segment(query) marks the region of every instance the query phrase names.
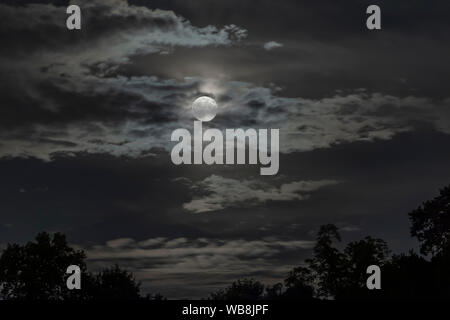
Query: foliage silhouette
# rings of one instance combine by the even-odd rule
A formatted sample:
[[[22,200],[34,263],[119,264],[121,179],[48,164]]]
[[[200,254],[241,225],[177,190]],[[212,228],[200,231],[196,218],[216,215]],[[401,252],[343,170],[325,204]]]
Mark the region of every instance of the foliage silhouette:
[[[277,283],[271,286],[266,286],[266,293],[264,297],[265,299],[272,300],[277,300],[281,299],[283,287],[283,284],[281,283]]]
[[[313,250],[313,258],[306,260],[313,275],[317,282],[317,296],[323,298],[335,296],[340,288],[344,285],[342,281],[345,281],[345,268],[346,266],[345,255],[333,246],[333,242],[336,241],[340,242],[341,238],[337,226],[330,224],[328,224],[320,227],[316,240],[316,244]]]
[[[436,285],[434,282],[436,278],[433,272],[433,266],[431,262],[420,256],[416,253],[411,251],[407,254],[394,255],[383,269],[383,298],[388,299],[427,299],[436,298],[439,294],[435,291]]]
[[[335,299],[366,299],[379,293],[376,291],[368,291],[366,285],[367,274],[366,271],[368,266],[372,265],[376,265],[384,270],[384,266],[386,263],[390,252],[386,242],[380,239],[375,239],[369,236],[367,236],[362,240],[349,243],[344,250],[344,265],[341,269],[343,273],[340,283],[340,287],[335,291]]]
[[[96,274],[87,272],[84,251],[76,250],[68,246],[65,236],[59,233],[54,234],[52,238],[47,232],[37,234],[36,242],[29,242],[24,245],[9,244],[0,257],[0,298],[7,300],[133,300],[144,299],[140,294],[140,284],[136,282],[132,274],[120,268],[116,265],[111,268],[103,270]],[[67,277],[66,270],[69,265],[76,265],[80,267],[82,275],[81,282],[82,290],[67,290],[66,281]],[[159,300],[164,298],[160,295],[147,295],[145,299]]]
[[[432,200],[424,202],[419,208],[408,214],[411,222],[411,235],[417,237],[420,243],[420,251],[423,256],[419,255],[412,250],[407,254],[394,255],[390,257],[390,251],[385,241],[368,236],[361,240],[348,243],[341,252],[335,245],[342,241],[337,227],[332,224],[321,226],[318,232],[312,258],[305,260],[305,264],[291,270],[284,282],[285,288],[280,283],[266,289],[266,293],[263,298],[272,300],[287,299],[312,299],[312,298],[341,300],[346,299],[358,300],[363,299],[450,299],[450,185],[440,191],[440,195]],[[368,290],[366,286],[367,275],[366,270],[369,265],[378,265],[382,271],[382,290]]]
[[[281,296],[281,298],[290,300],[294,299],[305,300],[309,300],[313,298],[314,291],[313,286],[314,281],[312,273],[310,269],[300,266],[290,271],[287,277],[284,282],[286,287],[285,292]],[[268,296],[266,297],[269,299],[272,297]]]
[[[429,254],[435,255],[449,249],[450,243],[450,185],[440,190],[440,195],[429,201],[425,201],[422,206],[411,212],[409,215],[410,220],[412,224],[411,229],[411,235],[417,237],[421,244],[421,253],[426,255]]]
[[[68,246],[64,235],[57,233],[51,238],[49,233],[39,233],[36,237],[36,242],[29,242],[23,246],[16,244],[9,244],[0,257],[0,294],[3,299],[27,300],[31,299],[42,300],[63,300],[79,298],[79,290],[72,291],[67,289],[66,284],[66,268],[70,265],[76,265],[80,267],[82,273],[86,272],[85,255],[82,251],[78,251]]]
[[[252,279],[248,279],[240,279],[234,282],[228,287],[223,290],[220,290],[211,294],[210,296],[211,300],[259,300],[263,298],[264,289],[264,285],[258,281]]]
[[[101,271],[94,276],[90,276],[90,282],[88,285],[87,293],[91,299],[96,300],[137,300],[141,299],[140,292],[140,283],[137,283],[132,273],[125,270],[120,269],[117,264],[112,267]]]

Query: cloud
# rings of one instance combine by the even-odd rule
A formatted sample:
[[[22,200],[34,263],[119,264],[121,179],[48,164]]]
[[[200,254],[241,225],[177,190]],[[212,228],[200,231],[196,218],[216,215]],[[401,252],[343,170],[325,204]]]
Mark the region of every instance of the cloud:
[[[265,238],[256,240],[196,238],[192,239],[182,238],[152,238],[142,241],[128,241],[126,247],[120,246],[110,246],[109,243],[121,243],[124,239],[116,239],[108,241],[105,245],[97,245],[90,247],[84,247],[90,267],[94,268],[101,268],[115,262],[132,271],[136,276],[138,280],[143,282],[145,291],[160,291],[172,298],[180,298],[180,284],[186,289],[183,294],[189,293],[189,287],[196,288],[190,297],[205,297],[210,291],[218,289],[232,281],[245,276],[257,276],[260,281],[279,281],[291,267],[291,263],[279,265],[280,258],[288,255],[293,257],[309,251],[314,245],[314,241],[302,240],[283,240],[276,238]]]
[[[348,226],[341,227],[340,230],[344,232],[357,232],[361,231],[361,228],[358,226],[350,225],[346,225]]]
[[[314,245],[314,241],[306,241],[296,240],[284,241],[277,239],[273,239],[253,240],[249,241],[241,239],[233,240],[224,240],[200,238],[198,239],[176,238],[172,239],[162,238],[153,238],[137,242],[129,238],[120,238],[107,241],[105,246],[97,245],[93,247],[87,248],[87,256],[89,260],[128,259],[134,259],[153,258],[157,259],[166,258],[177,258],[195,255],[218,255],[247,258],[251,258],[261,256],[273,256],[280,252],[281,249],[293,250],[294,249],[310,249]]]
[[[106,245],[111,248],[122,248],[134,243],[134,240],[129,238],[121,238],[112,240],[106,242]]]
[[[149,59],[162,52],[170,55],[178,48],[231,47],[247,36],[247,31],[237,25],[196,27],[170,10],[152,10],[146,7],[131,5],[123,0],[81,1],[83,12],[83,29],[79,32],[69,32],[61,22],[65,16],[65,7],[37,4],[20,7],[0,5],[1,34],[10,44],[7,49],[0,50],[0,103],[3,109],[0,119],[1,157],[34,157],[48,161],[60,154],[71,156],[81,153],[105,153],[136,158],[151,155],[154,148],[170,149],[170,133],[177,128],[191,128],[193,119],[189,111],[190,104],[197,96],[207,94],[219,100],[220,112],[211,125],[220,129],[231,128],[280,128],[280,149],[282,153],[300,152],[332,147],[338,144],[362,141],[388,140],[397,135],[424,125],[445,133],[450,133],[450,98],[435,99],[413,95],[398,96],[362,89],[335,93],[324,98],[307,98],[300,96],[285,96],[279,87],[258,85],[248,81],[235,81],[225,78],[184,77],[180,79],[164,79],[156,76],[128,73],[125,67],[133,64],[132,57],[143,56]],[[273,41],[265,44],[272,46],[279,43]]]
[[[450,130],[450,116],[448,112],[450,105],[450,99],[435,100],[430,98],[411,96],[400,97],[379,93],[370,93],[363,89],[358,89],[351,93],[337,93],[332,96],[320,99],[292,98],[284,97],[276,94],[273,89],[240,84],[228,84],[234,88],[230,102],[226,104],[227,112],[226,119],[243,119],[240,123],[236,121],[235,127],[280,128],[280,151],[286,153],[300,151],[308,151],[320,148],[328,148],[338,144],[359,141],[387,140],[400,133],[414,130],[418,127],[425,125],[448,134]]]
[[[0,16],[2,20],[2,33],[9,41],[9,53],[13,52],[26,55],[33,60],[38,58],[32,55],[36,52],[55,59],[49,67],[57,67],[63,62],[68,63],[75,57],[87,64],[97,61],[109,61],[122,62],[129,56],[136,53],[157,52],[166,50],[172,46],[184,46],[191,47],[213,45],[226,45],[246,37],[247,31],[235,25],[229,25],[220,29],[211,25],[201,28],[195,27],[188,21],[169,10],[150,9],[144,6],[131,5],[125,0],[81,0],[77,2],[82,11],[82,31],[68,31],[65,25],[66,7],[47,4],[33,4],[18,7],[0,4]],[[16,32],[20,32],[21,38],[17,37]],[[7,55],[6,51],[0,53]]]
[[[283,44],[282,44],[274,41],[270,41],[270,42],[265,43],[263,47],[264,47],[264,49],[268,51],[278,48],[283,47]]]
[[[102,78],[91,77],[74,81],[54,81],[47,85],[45,98],[37,96],[30,101],[32,108],[20,111],[27,104],[21,104],[19,94],[14,99],[14,103],[5,108],[5,116],[0,120],[4,125],[0,135],[2,139],[1,157],[33,157],[48,160],[59,153],[74,155],[80,152],[95,153],[107,153],[118,156],[140,157],[147,156],[152,148],[170,149],[170,133],[177,128],[192,128],[193,118],[189,111],[190,104],[198,95],[208,94],[218,98],[220,109],[219,114],[210,125],[222,130],[229,128],[280,128],[280,152],[286,153],[326,148],[339,144],[360,141],[388,140],[400,133],[414,130],[417,126],[426,125],[445,133],[450,133],[450,99],[438,100],[416,96],[398,97],[386,94],[361,91],[346,94],[338,93],[330,97],[319,99],[294,98],[280,96],[271,88],[259,87],[250,83],[193,77],[181,80],[161,79],[153,76],[127,77],[116,75]],[[14,90],[4,94],[3,99],[12,94]]]
[[[160,80],[155,77],[127,77],[117,73],[119,68],[130,63],[129,58],[134,55],[168,53],[179,47],[227,46],[246,38],[247,31],[235,25],[228,25],[221,28],[210,25],[200,28],[194,26],[187,20],[168,10],[152,10],[146,7],[130,5],[126,0],[105,0],[77,1],[82,9],[82,31],[68,31],[65,26],[66,8],[47,4],[32,4],[25,6],[0,5],[1,37],[8,43],[7,50],[0,49],[0,104],[5,108],[0,118],[2,145],[0,156],[23,157],[35,157],[50,161],[52,154],[63,152],[69,155],[79,152],[105,152],[118,155],[127,154],[137,156],[157,143],[149,140],[128,144],[137,135],[153,135],[161,138],[161,132],[156,125],[151,127],[145,123],[167,122],[174,119],[172,107],[179,104],[176,98],[187,94],[186,90],[195,89],[196,79],[177,84],[171,80]],[[130,139],[124,139],[130,134]]]
[[[183,204],[183,208],[194,213],[201,213],[221,210],[228,207],[251,205],[256,205],[270,201],[300,201],[309,198],[309,193],[317,190],[322,187],[336,184],[339,182],[331,180],[311,181],[297,181],[283,184],[278,187],[275,187],[267,183],[256,180],[238,180],[215,175],[211,175],[193,186],[196,193],[204,194],[203,196],[197,197],[189,202]]]

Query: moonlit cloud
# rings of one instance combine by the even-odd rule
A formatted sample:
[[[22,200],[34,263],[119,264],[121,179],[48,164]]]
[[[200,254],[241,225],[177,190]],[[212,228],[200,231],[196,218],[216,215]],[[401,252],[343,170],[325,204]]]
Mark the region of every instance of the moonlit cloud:
[[[125,247],[130,244],[135,242],[132,240],[134,239],[126,238],[118,238],[120,239],[116,239],[108,241],[106,243],[107,246],[113,248],[118,248]]]
[[[65,107],[57,112],[42,111],[49,119],[54,118],[62,123],[43,123],[27,127],[25,135],[22,126],[2,133],[3,147],[0,151],[1,156],[35,157],[51,161],[52,154],[63,153],[71,156],[78,152],[105,153],[134,157],[147,156],[152,148],[163,148],[170,151],[170,133],[177,128],[192,128],[193,118],[188,107],[196,97],[208,92],[202,91],[206,87],[221,88],[218,97],[227,97],[226,102],[219,103],[219,113],[211,125],[220,129],[230,128],[280,128],[280,151],[285,153],[331,147],[336,144],[359,141],[389,140],[399,133],[413,130],[417,124],[427,124],[444,133],[450,132],[449,99],[435,102],[430,99],[412,96],[398,97],[377,93],[355,92],[347,95],[339,94],[323,99],[290,98],[278,96],[270,89],[242,82],[226,82],[213,79],[187,78],[182,81],[159,79],[155,77],[134,77],[130,79],[118,76],[113,78],[91,79],[90,86],[84,85],[75,92],[75,99],[88,99],[97,104],[90,110],[85,111],[90,120],[64,118],[64,113],[71,114],[82,106],[68,101],[49,101],[50,97],[41,103],[53,103]],[[55,83],[51,86],[62,93],[70,92],[70,83]],[[107,92],[115,92],[112,96]]]
[[[148,239],[143,241],[137,242],[127,238],[125,243],[124,238],[108,240],[105,246],[97,245],[95,247],[86,249],[89,260],[121,259],[160,258],[176,258],[197,255],[221,255],[235,257],[249,257],[272,256],[279,253],[280,249],[311,249],[314,244],[314,241],[283,241],[276,239],[271,239],[250,241],[240,240],[224,241],[213,239],[197,239],[191,240],[184,238],[167,239],[160,242],[158,238]]]
[[[345,93],[339,92],[324,98],[285,97],[276,87],[261,86],[250,82],[205,78],[194,76],[181,79],[164,79],[151,75],[130,76],[122,74],[121,68],[130,64],[132,56],[157,54],[163,52],[170,55],[177,47],[192,48],[236,45],[247,37],[247,31],[237,25],[196,27],[187,20],[168,10],[154,10],[139,6],[134,6],[123,0],[98,0],[83,2],[83,28],[79,36],[68,37],[68,32],[55,17],[66,14],[63,7],[37,4],[21,7],[0,5],[0,17],[6,27],[5,34],[23,33],[31,40],[26,42],[9,36],[10,45],[8,51],[0,51],[0,64],[8,80],[3,81],[1,98],[6,112],[0,120],[3,124],[0,134],[2,141],[0,157],[34,157],[48,161],[58,154],[73,156],[79,153],[106,153],[118,156],[138,157],[151,155],[154,148],[170,149],[170,133],[178,127],[191,128],[193,119],[188,107],[198,95],[208,94],[218,98],[221,111],[212,124],[220,129],[246,127],[280,128],[280,152],[284,153],[308,151],[344,143],[393,139],[396,134],[414,130],[417,125],[425,124],[445,133],[450,133],[450,98],[434,99],[412,95],[402,97],[360,89]],[[280,47],[280,43],[272,41],[265,44],[266,50]],[[12,64],[20,55],[26,52],[28,58]],[[39,19],[43,15],[50,15],[53,19]]]
[[[283,184],[278,187],[256,180],[239,180],[212,175],[192,187],[198,192],[207,194],[205,196],[197,197],[183,205],[184,209],[196,213],[201,213],[220,210],[228,207],[257,205],[269,201],[300,201],[309,198],[309,193],[317,190],[322,187],[333,185],[339,182],[330,180],[314,181],[297,181]]]
[[[265,43],[263,47],[264,47],[265,50],[269,51],[274,49],[279,48],[283,46],[284,45],[275,41],[271,41],[266,43]]]
[[[118,148],[125,144],[127,132],[143,132],[161,138],[161,132],[153,132],[158,128],[150,128],[141,123],[162,120],[173,112],[169,110],[175,101],[166,98],[167,95],[177,96],[176,87],[183,91],[188,87],[196,84],[187,79],[184,83],[175,83],[171,80],[160,80],[155,77],[128,78],[117,74],[118,67],[129,64],[129,58],[134,55],[168,53],[178,47],[227,46],[246,38],[247,31],[233,24],[220,28],[210,25],[200,28],[193,26],[189,21],[168,10],[152,10],[142,6],[134,6],[123,0],[78,1],[83,10],[82,30],[76,33],[70,33],[62,22],[66,16],[65,7],[40,4],[34,4],[23,7],[0,4],[1,33],[8,39],[8,50],[0,50],[0,65],[2,69],[0,102],[5,108],[5,113],[0,120],[4,124],[0,130],[3,143],[0,156],[25,157],[35,157],[46,160],[51,160],[51,154],[62,152],[70,155],[76,152],[98,152],[139,154],[142,150],[158,144],[149,140]],[[22,39],[13,36],[20,32]],[[42,15],[51,18],[41,19]],[[133,120],[135,115],[140,120]],[[30,41],[22,41],[24,37]]]
[[[204,238],[189,239],[183,238],[164,239],[158,238],[151,238],[146,240],[137,241],[128,238],[125,245],[123,239],[110,240],[104,245],[97,245],[93,247],[83,247],[86,252],[89,265],[94,268],[100,268],[111,263],[111,261],[118,262],[121,266],[133,271],[139,281],[144,282],[146,288],[150,288],[153,292],[160,291],[164,294],[170,293],[170,297],[180,297],[181,292],[177,292],[178,282],[188,282],[192,284],[197,298],[202,297],[200,292],[216,290],[232,281],[237,277],[257,275],[270,282],[278,281],[275,275],[287,273],[289,267],[276,265],[282,255],[291,254],[300,254],[309,250],[314,246],[314,241],[300,240],[293,240],[287,241],[274,238],[267,238],[256,240],[231,239],[227,240]],[[118,244],[124,244],[119,246],[111,246],[111,243]]]

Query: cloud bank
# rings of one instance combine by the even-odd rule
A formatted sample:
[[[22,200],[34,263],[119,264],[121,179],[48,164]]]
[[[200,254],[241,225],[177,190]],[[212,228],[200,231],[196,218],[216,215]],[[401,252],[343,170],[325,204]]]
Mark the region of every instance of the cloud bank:
[[[135,274],[138,280],[143,282],[146,288],[153,292],[158,291],[173,298],[180,298],[179,283],[184,282],[183,286],[188,289],[184,293],[188,293],[190,298],[196,297],[200,298],[207,292],[211,292],[220,288],[239,277],[257,275],[259,279],[266,280],[270,282],[279,281],[280,275],[284,275],[289,269],[289,265],[280,266],[278,262],[281,257],[286,255],[299,256],[309,251],[314,245],[314,241],[300,240],[291,240],[287,241],[274,238],[266,238],[257,240],[231,239],[227,240],[203,238],[192,239],[184,238],[168,238],[160,237],[139,241],[127,238],[110,240],[106,244],[83,248],[87,254],[88,264],[94,268],[100,268],[110,265],[113,261],[130,270]],[[297,257],[292,261],[298,261]]]
[[[247,30],[236,25],[196,27],[187,20],[168,10],[154,10],[141,6],[134,6],[123,0],[80,1],[83,12],[83,26],[80,32],[69,32],[61,22],[66,18],[65,8],[52,5],[34,4],[23,7],[0,5],[1,34],[9,44],[0,49],[0,65],[2,69],[0,93],[0,103],[3,109],[0,119],[0,157],[34,157],[49,161],[57,154],[72,155],[79,153],[107,153],[118,156],[140,157],[151,154],[154,148],[170,149],[170,132],[179,127],[191,128],[193,118],[189,111],[190,103],[201,94],[216,97],[221,111],[211,125],[220,128],[280,128],[280,151],[286,153],[328,148],[337,144],[391,138],[397,134],[425,126],[450,134],[450,99],[434,99],[411,95],[402,97],[360,89],[338,93],[322,98],[285,97],[279,86],[261,86],[253,83],[222,78],[185,77],[181,79],[166,79],[151,75],[126,74],[123,68],[132,64],[131,58],[138,56],[152,57],[160,55],[170,55],[179,48],[234,47],[247,37]],[[279,46],[277,42],[267,42],[267,49]]]

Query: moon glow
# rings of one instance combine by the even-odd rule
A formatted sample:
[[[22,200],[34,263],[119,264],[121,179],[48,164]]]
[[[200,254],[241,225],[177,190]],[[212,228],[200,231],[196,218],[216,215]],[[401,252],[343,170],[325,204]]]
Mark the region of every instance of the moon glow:
[[[203,96],[198,98],[192,103],[192,110],[195,117],[199,120],[204,122],[212,120],[216,115],[218,110],[218,106],[215,100],[207,96]]]

